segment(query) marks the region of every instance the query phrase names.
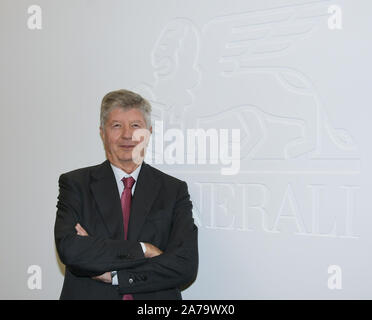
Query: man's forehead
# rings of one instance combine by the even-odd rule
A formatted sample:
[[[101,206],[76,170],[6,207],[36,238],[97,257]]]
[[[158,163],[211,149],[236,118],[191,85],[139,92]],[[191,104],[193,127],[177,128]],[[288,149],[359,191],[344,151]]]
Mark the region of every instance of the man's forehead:
[[[110,112],[108,117],[110,121],[126,121],[124,120],[131,121],[144,121],[144,117],[142,113],[139,109],[135,109],[133,108],[127,110],[123,109],[116,108]]]

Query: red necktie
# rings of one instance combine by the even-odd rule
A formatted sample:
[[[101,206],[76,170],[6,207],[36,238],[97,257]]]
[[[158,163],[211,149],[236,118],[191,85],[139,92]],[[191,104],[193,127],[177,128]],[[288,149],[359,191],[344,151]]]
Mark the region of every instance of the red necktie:
[[[124,232],[125,240],[127,240],[128,226],[129,225],[130,211],[132,195],[132,191],[131,190],[135,182],[134,178],[133,177],[129,177],[127,178],[123,178],[122,180],[124,184],[124,188],[123,192],[121,196],[121,202],[123,217],[124,228]],[[133,296],[130,294],[125,294],[122,299],[125,300],[133,300]]]

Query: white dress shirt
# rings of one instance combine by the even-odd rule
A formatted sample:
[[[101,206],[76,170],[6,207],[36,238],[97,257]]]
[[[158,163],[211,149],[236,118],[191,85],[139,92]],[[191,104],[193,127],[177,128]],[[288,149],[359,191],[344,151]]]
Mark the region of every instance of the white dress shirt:
[[[110,164],[115,176],[116,181],[120,199],[124,189],[124,184],[122,180],[125,176],[125,178],[129,177],[133,177],[135,181],[132,187],[131,191],[133,196],[137,182],[140,170],[141,170],[142,164],[140,165],[130,174],[127,173],[121,169],[117,167],[112,164]],[[114,285],[118,285],[118,279],[116,274],[112,279],[112,284]],[[142,249],[145,254],[146,251],[146,247],[144,243],[140,242]]]

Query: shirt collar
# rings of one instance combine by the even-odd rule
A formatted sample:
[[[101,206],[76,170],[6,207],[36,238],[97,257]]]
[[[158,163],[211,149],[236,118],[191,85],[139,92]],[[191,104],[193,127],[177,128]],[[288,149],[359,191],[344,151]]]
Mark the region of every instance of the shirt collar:
[[[130,176],[134,178],[135,180],[135,182],[137,182],[140,170],[141,170],[142,164],[142,163],[130,174],[126,173],[126,172],[110,163],[111,166],[115,176],[117,182],[121,182],[121,181],[124,177],[128,177]]]

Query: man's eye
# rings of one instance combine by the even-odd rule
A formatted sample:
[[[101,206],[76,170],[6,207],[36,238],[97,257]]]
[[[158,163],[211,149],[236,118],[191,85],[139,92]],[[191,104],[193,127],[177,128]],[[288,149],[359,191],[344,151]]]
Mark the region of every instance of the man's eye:
[[[116,127],[120,127],[120,124],[114,124],[113,127],[115,128]]]
[[[134,124],[131,126],[138,128],[141,126],[138,124]]]

